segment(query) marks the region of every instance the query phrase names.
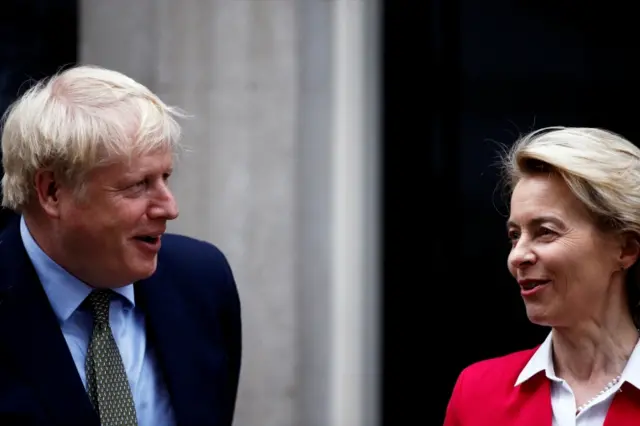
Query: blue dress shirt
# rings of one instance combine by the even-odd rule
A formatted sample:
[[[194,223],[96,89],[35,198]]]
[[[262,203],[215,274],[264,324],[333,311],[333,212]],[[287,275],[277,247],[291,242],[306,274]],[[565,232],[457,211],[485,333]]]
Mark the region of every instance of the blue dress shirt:
[[[110,323],[114,338],[119,348],[127,375],[135,404],[139,426],[173,426],[175,422],[168,393],[161,374],[154,351],[147,345],[144,316],[136,307],[133,284],[113,290],[122,297],[115,297],[110,306]],[[23,217],[21,218],[20,229],[23,243],[55,313],[81,379],[86,389],[85,360],[92,329],[92,314],[81,304],[93,289],[70,274],[45,254],[32,237]]]

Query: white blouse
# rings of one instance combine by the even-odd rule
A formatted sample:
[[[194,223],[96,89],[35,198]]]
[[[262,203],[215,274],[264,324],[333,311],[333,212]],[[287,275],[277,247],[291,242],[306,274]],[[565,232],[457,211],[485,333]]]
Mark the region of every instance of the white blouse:
[[[517,386],[526,381],[541,371],[545,371],[546,376],[551,382],[551,400],[553,417],[552,426],[603,426],[607,412],[616,393],[620,391],[621,384],[628,382],[640,390],[640,343],[635,347],[619,380],[616,384],[593,401],[576,416],[575,396],[569,385],[562,379],[557,377],[554,370],[552,352],[551,332],[529,361],[520,374],[515,384]]]

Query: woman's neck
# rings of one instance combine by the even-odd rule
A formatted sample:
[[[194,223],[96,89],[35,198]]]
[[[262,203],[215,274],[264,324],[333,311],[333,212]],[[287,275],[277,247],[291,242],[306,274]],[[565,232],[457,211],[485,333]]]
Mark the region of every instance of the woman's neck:
[[[615,377],[621,373],[638,341],[639,334],[630,316],[621,314],[617,319],[611,318],[603,322],[589,321],[573,327],[554,327],[552,334],[555,372],[558,376],[570,381],[585,382],[596,381],[604,377]]]

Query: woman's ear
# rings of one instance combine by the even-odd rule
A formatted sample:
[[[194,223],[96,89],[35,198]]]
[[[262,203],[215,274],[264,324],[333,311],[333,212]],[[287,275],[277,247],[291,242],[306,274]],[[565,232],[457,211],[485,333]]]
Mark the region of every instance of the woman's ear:
[[[621,240],[620,252],[618,260],[620,263],[621,269],[627,270],[636,263],[640,254],[640,243],[636,235],[629,232],[622,235]]]

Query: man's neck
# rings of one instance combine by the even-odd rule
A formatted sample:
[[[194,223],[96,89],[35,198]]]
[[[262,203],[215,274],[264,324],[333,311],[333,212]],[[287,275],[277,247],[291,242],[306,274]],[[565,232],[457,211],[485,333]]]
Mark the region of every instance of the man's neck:
[[[49,240],[51,233],[42,223],[42,221],[36,213],[30,213],[28,214],[23,214],[24,221],[31,236],[45,254],[56,261],[55,251],[51,245]]]

